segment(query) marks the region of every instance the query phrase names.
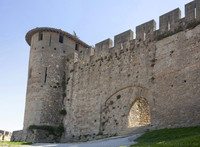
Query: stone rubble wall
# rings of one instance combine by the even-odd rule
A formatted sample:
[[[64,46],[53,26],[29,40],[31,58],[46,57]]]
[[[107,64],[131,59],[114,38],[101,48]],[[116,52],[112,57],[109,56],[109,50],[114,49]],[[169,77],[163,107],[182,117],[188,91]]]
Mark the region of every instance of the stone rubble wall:
[[[7,131],[0,130],[0,141],[10,141],[12,135],[13,134]]]

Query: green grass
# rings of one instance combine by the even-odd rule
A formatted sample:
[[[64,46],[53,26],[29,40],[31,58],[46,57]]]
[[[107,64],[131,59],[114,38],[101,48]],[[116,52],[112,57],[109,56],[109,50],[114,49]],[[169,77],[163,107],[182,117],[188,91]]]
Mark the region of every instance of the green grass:
[[[131,147],[137,146],[146,147],[199,147],[200,145],[200,127],[190,127],[186,128],[182,128],[166,129],[157,130],[149,132],[144,134],[140,137],[135,140],[138,144],[130,146]]]
[[[4,141],[0,141],[0,147],[10,147],[24,145],[29,145],[33,143],[29,142],[14,142]]]

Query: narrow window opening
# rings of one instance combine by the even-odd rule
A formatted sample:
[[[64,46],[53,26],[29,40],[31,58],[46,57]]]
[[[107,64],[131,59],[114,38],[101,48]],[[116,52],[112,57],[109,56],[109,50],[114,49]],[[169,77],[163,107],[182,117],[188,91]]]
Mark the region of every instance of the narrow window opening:
[[[49,46],[51,46],[51,36],[50,34]]]
[[[60,35],[59,38],[59,42],[62,43],[63,43],[63,35]]]
[[[47,66],[45,69],[45,76],[44,83],[46,83],[47,77]]]
[[[194,13],[194,17],[196,20],[196,9],[195,7]]]
[[[29,79],[30,79],[32,75],[32,68],[30,68],[29,73],[29,77],[28,75]]]
[[[75,50],[78,51],[78,44],[75,45]]]
[[[43,34],[44,33],[40,32],[38,38],[39,42],[41,40],[43,40]]]
[[[168,31],[170,31],[170,26],[171,28],[169,21],[168,23]]]
[[[123,48],[123,44],[121,42],[120,47],[122,51]]]
[[[144,41],[146,41],[146,33],[144,31]]]

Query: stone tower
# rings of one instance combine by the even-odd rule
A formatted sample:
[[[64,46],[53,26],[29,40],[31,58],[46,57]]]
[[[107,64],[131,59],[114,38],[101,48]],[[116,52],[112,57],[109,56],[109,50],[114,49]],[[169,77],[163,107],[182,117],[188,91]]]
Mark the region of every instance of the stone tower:
[[[80,40],[75,36],[57,29],[49,28],[36,28],[28,32],[26,36],[26,40],[30,47],[30,55],[29,64],[28,79],[26,99],[26,104],[24,122],[24,130],[26,130],[29,126],[34,125],[40,125],[59,126],[62,122],[62,118],[59,114],[59,111],[63,109],[64,105],[63,98],[63,91],[62,82],[65,75],[67,60],[66,56],[85,49],[89,47],[89,46]]]

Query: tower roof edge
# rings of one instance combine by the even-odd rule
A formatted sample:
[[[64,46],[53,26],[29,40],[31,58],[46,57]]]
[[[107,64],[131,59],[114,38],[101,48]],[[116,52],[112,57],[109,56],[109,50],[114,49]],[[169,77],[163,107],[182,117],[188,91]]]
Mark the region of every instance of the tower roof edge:
[[[67,32],[63,31],[60,29],[45,27],[37,27],[33,29],[28,32],[27,33],[25,37],[26,41],[30,46],[31,44],[31,38],[35,33],[42,32],[53,32],[64,35],[65,36],[71,39],[72,40],[73,40],[77,43],[83,46],[84,47],[89,48],[90,46],[75,36]]]

